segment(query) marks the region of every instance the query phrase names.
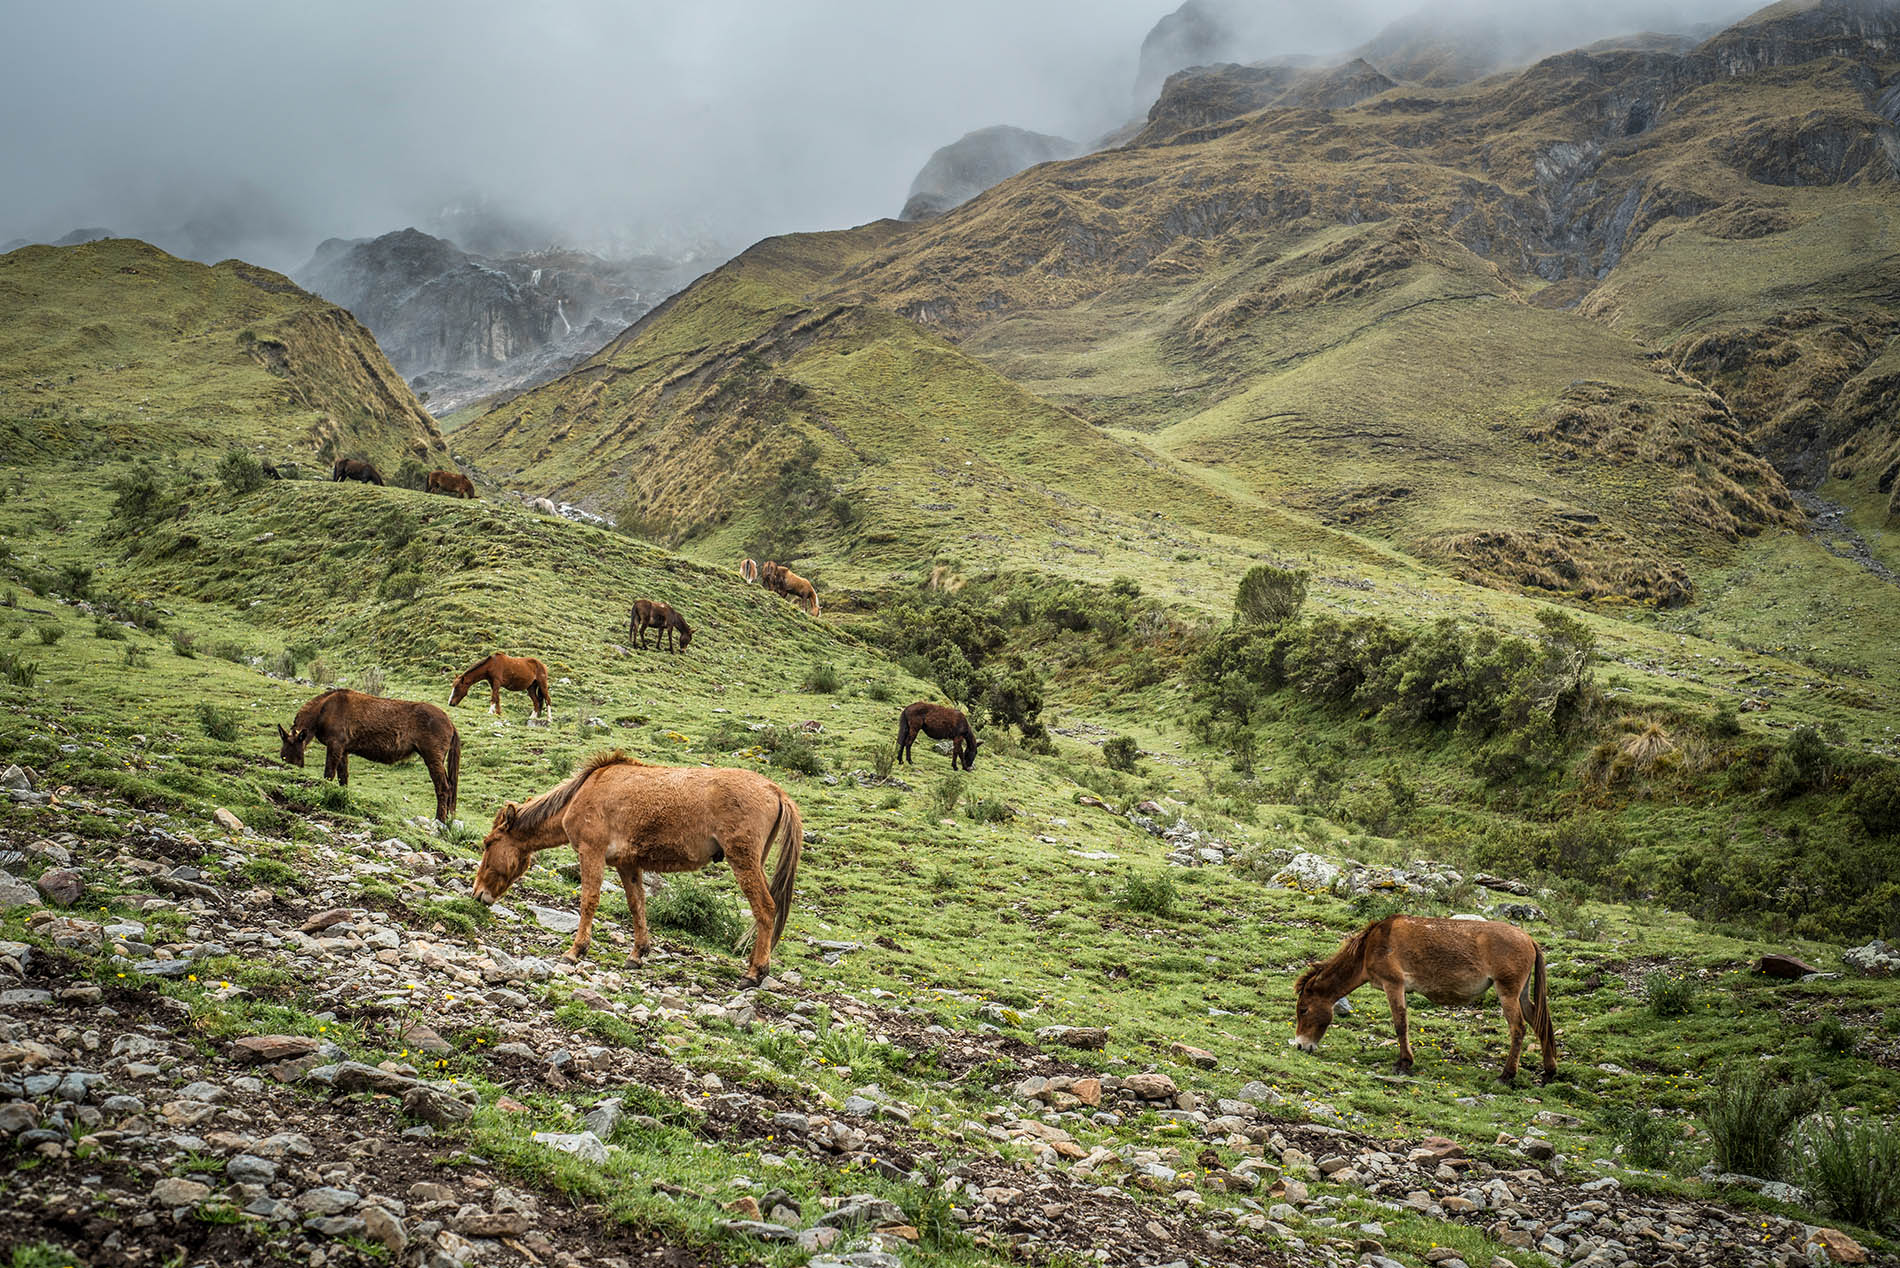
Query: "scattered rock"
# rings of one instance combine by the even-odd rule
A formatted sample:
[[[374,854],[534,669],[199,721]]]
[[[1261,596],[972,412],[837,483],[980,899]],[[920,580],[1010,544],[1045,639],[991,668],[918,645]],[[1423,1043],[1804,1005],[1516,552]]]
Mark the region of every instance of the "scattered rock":
[[[1218,1057],[1210,1051],[1180,1042],[1173,1042],[1169,1048],[1170,1053],[1199,1068],[1210,1070],[1217,1068],[1219,1064]]]
[[[1866,945],[1843,953],[1842,959],[1848,967],[1863,975],[1870,976],[1891,976],[1900,971],[1900,952],[1883,940],[1875,939]],[[0,909],[5,907],[4,899],[0,899]]]
[[[1180,1091],[1171,1077],[1160,1073],[1138,1073],[1127,1077],[1124,1081],[1125,1088],[1132,1094],[1144,1100],[1156,1101],[1173,1100]]]
[[[1823,1227],[1815,1230],[1808,1239],[1807,1250],[1811,1258],[1816,1257],[1817,1252],[1828,1262],[1846,1264],[1859,1264],[1868,1262],[1868,1252],[1856,1241],[1845,1233],[1835,1229]]]
[[[1796,979],[1821,971],[1791,956],[1770,953],[1760,957],[1755,966],[1755,971],[1772,977],[1787,979]]]
[[[24,906],[41,906],[41,896],[35,887],[13,876],[4,870],[0,870],[0,912]]]
[[[231,811],[223,807],[219,807],[214,810],[212,817],[219,827],[230,833],[240,834],[246,831],[244,823]]]
[[[1039,1028],[1036,1032],[1037,1042],[1062,1044],[1069,1047],[1088,1050],[1099,1050],[1105,1048],[1110,1037],[1107,1028],[1056,1025]]]
[[[603,1142],[589,1130],[577,1133],[535,1132],[532,1138],[537,1142],[573,1155],[591,1164],[603,1166],[609,1161],[609,1155]]]
[[[175,1177],[167,1177],[157,1181],[151,1189],[151,1199],[154,1204],[169,1208],[195,1206],[209,1197],[211,1189],[203,1183]]]
[[[86,887],[82,876],[78,871],[70,868],[56,868],[43,873],[36,882],[39,892],[49,901],[61,907],[72,907],[84,895]]]

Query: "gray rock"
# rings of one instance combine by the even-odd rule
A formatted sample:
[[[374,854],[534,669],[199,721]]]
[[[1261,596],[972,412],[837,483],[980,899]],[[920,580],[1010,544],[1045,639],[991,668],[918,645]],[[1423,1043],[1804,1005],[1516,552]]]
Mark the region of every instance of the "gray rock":
[[[1842,960],[1848,967],[1865,976],[1891,976],[1900,972],[1900,951],[1883,940],[1877,938],[1864,946],[1843,952]]]
[[[578,931],[580,922],[578,914],[548,907],[530,904],[526,908],[543,927],[555,932],[571,934]]]
[[[798,1231],[784,1225],[755,1220],[732,1220],[719,1222],[717,1226],[729,1233],[758,1240],[777,1242],[790,1242],[797,1239]]]
[[[1311,893],[1331,892],[1341,878],[1342,870],[1339,866],[1315,854],[1303,852],[1298,854],[1269,879],[1269,884]]]
[[[338,1214],[355,1208],[361,1201],[360,1194],[352,1190],[325,1186],[306,1190],[293,1201],[296,1208],[305,1214],[319,1217]]]
[[[609,1141],[617,1129],[624,1115],[623,1100],[618,1097],[611,1097],[598,1102],[585,1116],[583,1122],[584,1127],[602,1141]]]
[[[169,1208],[194,1206],[209,1197],[211,1191],[206,1184],[180,1178],[169,1177],[157,1180],[151,1191],[151,1199],[154,1204]]]
[[[820,1226],[835,1227],[843,1229],[869,1225],[873,1227],[904,1222],[904,1212],[890,1201],[865,1194],[853,1194],[837,1207],[820,1216],[817,1222]]]
[[[306,1219],[304,1227],[325,1236],[334,1237],[348,1237],[362,1234],[366,1227],[364,1220],[356,1216],[340,1215],[319,1216]]]
[[[35,887],[13,876],[4,870],[0,870],[0,911],[10,910],[21,906],[41,906],[41,896]]]
[[[576,1133],[534,1132],[532,1138],[537,1142],[574,1155],[582,1160],[598,1166],[604,1166],[609,1160],[607,1149],[601,1140],[590,1131]]]
[[[68,868],[56,868],[43,873],[36,882],[39,892],[50,902],[62,907],[71,907],[84,895],[86,888],[83,877],[78,871]]]
[[[233,1182],[265,1185],[275,1181],[278,1169],[275,1163],[252,1154],[239,1154],[226,1161],[225,1171],[227,1178]]]
[[[1108,1029],[1100,1027],[1081,1027],[1057,1025],[1039,1028],[1036,1033],[1037,1041],[1043,1043],[1055,1043],[1080,1049],[1097,1050],[1105,1048],[1110,1038]]]
[[[418,1085],[408,1089],[403,1095],[402,1103],[405,1112],[438,1127],[448,1127],[472,1117],[473,1107],[445,1091],[425,1085]]]
[[[37,1127],[40,1121],[40,1113],[37,1106],[29,1102],[13,1101],[0,1106],[0,1132],[13,1137]]]
[[[362,1214],[365,1236],[370,1240],[385,1247],[393,1257],[400,1257],[409,1240],[404,1220],[380,1206],[371,1205],[364,1208]]]

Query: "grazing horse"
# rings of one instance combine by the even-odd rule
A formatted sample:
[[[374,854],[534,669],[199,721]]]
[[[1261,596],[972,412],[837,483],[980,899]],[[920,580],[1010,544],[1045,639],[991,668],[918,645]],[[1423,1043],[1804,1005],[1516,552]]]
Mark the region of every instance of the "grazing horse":
[[[1412,989],[1437,1004],[1473,1003],[1495,983],[1501,1009],[1510,1029],[1510,1046],[1500,1078],[1506,1083],[1514,1083],[1528,1018],[1534,1027],[1542,1059],[1542,1082],[1549,1083],[1556,1070],[1556,1039],[1549,1006],[1545,958],[1540,946],[1523,930],[1502,922],[1429,918],[1397,915],[1376,922],[1346,939],[1330,959],[1309,969],[1298,979],[1295,1047],[1313,1052],[1334,1016],[1335,1003],[1368,980],[1385,990],[1401,1049],[1396,1071],[1407,1075],[1413,1067],[1404,992]]]
[[[683,651],[689,646],[692,636],[691,628],[681,615],[670,605],[662,602],[640,599],[634,602],[630,615],[629,628],[629,641],[633,642],[637,633],[640,648],[646,649],[645,632],[651,628],[660,630],[665,638],[668,650]],[[672,645],[676,630],[679,636],[677,649]],[[656,635],[656,650],[660,640]]]
[[[333,688],[309,700],[297,713],[289,732],[279,725],[282,761],[302,768],[307,744],[314,738],[326,751],[324,776],[348,785],[348,758],[354,754],[379,763],[396,764],[418,754],[427,767],[437,795],[436,819],[447,824],[454,814],[459,781],[460,735],[445,711],[431,704],[368,695],[344,688]]]
[[[897,741],[897,757],[912,766],[911,749],[919,733],[934,739],[950,739],[953,743],[951,763],[953,771],[960,762],[965,771],[973,769],[978,742],[964,713],[952,707],[920,701],[907,706],[901,713]]]
[[[758,580],[762,587],[771,592],[782,595],[785,593],[782,581],[785,570],[783,566],[773,561],[765,561],[756,565]]]
[[[779,571],[779,593],[806,608],[812,617],[819,616],[819,601],[814,587],[810,581],[787,569],[781,567]]]
[[[650,947],[641,872],[692,872],[725,858],[754,915],[749,964],[741,988],[755,987],[767,975],[771,950],[786,927],[804,834],[799,809],[777,784],[752,771],[725,768],[682,768],[645,765],[618,752],[593,756],[568,780],[524,805],[509,801],[496,815],[484,847],[474,884],[474,898],[491,905],[526,871],[538,851],[572,842],[579,854],[582,890],[579,925],[565,958],[576,961],[587,949],[607,865],[619,873],[634,926],[636,963]],[[764,866],[774,838],[782,835],[781,851],[768,887]]]
[[[465,475],[453,471],[435,470],[428,475],[425,488],[426,493],[439,493],[469,499],[475,499],[477,495],[472,480]]]
[[[757,584],[760,579],[760,568],[758,563],[750,558],[742,558],[739,568],[740,575],[747,584]]]
[[[491,709],[497,717],[501,716],[500,691],[505,689],[524,692],[529,695],[533,709],[531,717],[546,713],[552,716],[547,671],[543,662],[533,657],[515,657],[497,653],[485,658],[461,674],[454,683],[450,706],[458,705],[474,685],[485,682],[491,687]]]
[[[347,458],[338,458],[333,467],[333,482],[342,482],[348,480],[359,481],[384,486],[385,482],[374,466],[366,461]]]

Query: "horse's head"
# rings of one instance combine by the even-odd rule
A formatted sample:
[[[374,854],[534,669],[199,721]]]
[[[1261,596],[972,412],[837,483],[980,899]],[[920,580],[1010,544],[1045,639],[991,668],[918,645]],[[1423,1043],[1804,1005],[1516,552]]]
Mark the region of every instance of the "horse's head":
[[[689,646],[693,635],[691,627],[682,619],[678,625],[679,641],[679,647],[683,651]]]
[[[484,839],[484,846],[474,883],[473,896],[484,905],[496,902],[529,867],[533,854],[514,839],[513,831],[521,806],[511,801],[498,811],[490,831]]]
[[[1334,1002],[1329,991],[1319,989],[1317,982],[1319,971],[1317,966],[1307,970],[1296,982],[1296,1009],[1295,1036],[1290,1043],[1306,1052],[1316,1051],[1322,1037],[1334,1018]]]
[[[311,737],[310,733],[301,729],[287,732],[280,723],[277,727],[280,737],[280,759],[286,763],[302,768],[305,763],[305,750]]]
[[[467,675],[458,675],[453,684],[450,702],[451,707],[459,704],[467,695],[469,688]]]
[[[962,759],[962,766],[965,771],[971,771],[975,764],[978,741],[972,732],[966,731]]]

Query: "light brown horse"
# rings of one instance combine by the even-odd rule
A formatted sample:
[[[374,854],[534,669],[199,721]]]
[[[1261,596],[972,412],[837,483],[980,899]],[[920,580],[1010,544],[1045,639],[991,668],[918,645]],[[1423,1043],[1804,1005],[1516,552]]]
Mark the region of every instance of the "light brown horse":
[[[1410,1074],[1414,1055],[1409,1041],[1405,991],[1417,991],[1437,1005],[1475,1003],[1493,983],[1510,1032],[1510,1047],[1500,1078],[1507,1083],[1514,1082],[1523,1044],[1527,1017],[1534,1027],[1542,1059],[1542,1082],[1548,1083],[1556,1071],[1556,1038],[1549,1007],[1545,958],[1540,946],[1522,929],[1501,922],[1442,919],[1396,915],[1374,923],[1347,938],[1330,959],[1309,969],[1298,980],[1295,1046],[1313,1052],[1333,1018],[1335,1003],[1369,980],[1385,990],[1401,1047],[1396,1071]]]
[[[913,765],[911,750],[917,735],[922,734],[934,739],[950,739],[953,743],[951,762],[953,771],[960,762],[965,771],[973,769],[978,743],[965,714],[950,706],[920,701],[907,706],[901,713],[897,742],[897,758]]]
[[[428,475],[424,491],[431,494],[440,493],[468,499],[475,499],[477,495],[472,480],[461,473],[444,470],[434,470]]]
[[[799,603],[814,617],[819,616],[819,602],[811,582],[782,565],[771,561],[758,565],[759,581],[766,589]]]
[[[651,628],[661,630],[669,650],[683,651],[688,647],[692,638],[692,630],[683,617],[673,607],[663,602],[640,599],[633,602],[629,625],[629,641],[633,642],[637,633],[639,646],[645,650],[645,632]],[[676,631],[679,635],[678,648],[673,648],[673,637]],[[656,649],[659,641],[656,635]]]
[[[313,739],[326,748],[324,777],[348,785],[348,757],[356,754],[378,763],[395,764],[419,754],[428,769],[437,795],[437,819],[447,824],[453,817],[459,784],[460,734],[443,709],[428,703],[375,696],[335,687],[309,700],[297,713],[289,732],[279,725],[281,760],[302,768],[307,744]]]
[[[760,568],[758,563],[748,557],[741,560],[739,570],[742,579],[748,584],[757,584],[760,579]]]
[[[491,709],[497,717],[502,716],[500,694],[502,689],[525,692],[530,698],[533,709],[531,717],[546,713],[551,716],[551,702],[547,669],[543,662],[533,657],[515,657],[495,652],[461,674],[454,682],[450,703],[451,707],[459,704],[475,684],[485,682],[491,687]]]
[[[777,784],[750,770],[648,766],[618,751],[589,758],[565,783],[523,805],[509,801],[497,814],[486,840],[474,884],[474,897],[491,905],[526,871],[537,851],[572,843],[580,855],[582,893],[579,926],[566,958],[577,961],[588,947],[606,867],[618,870],[634,925],[636,963],[650,946],[641,873],[695,871],[723,858],[728,862],[754,916],[749,964],[741,988],[756,987],[768,971],[771,950],[787,924],[804,834],[799,809]],[[776,868],[768,887],[764,867],[775,836],[783,836]]]

